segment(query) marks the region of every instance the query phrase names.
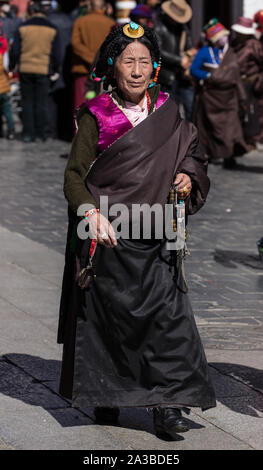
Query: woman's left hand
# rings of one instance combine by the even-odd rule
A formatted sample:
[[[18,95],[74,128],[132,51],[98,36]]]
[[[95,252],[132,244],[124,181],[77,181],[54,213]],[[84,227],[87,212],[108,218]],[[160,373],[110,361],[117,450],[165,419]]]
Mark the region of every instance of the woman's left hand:
[[[179,200],[180,199],[186,199],[190,194],[192,187],[191,178],[187,175],[183,173],[179,173],[176,178],[174,182],[175,185],[177,185],[177,191]]]

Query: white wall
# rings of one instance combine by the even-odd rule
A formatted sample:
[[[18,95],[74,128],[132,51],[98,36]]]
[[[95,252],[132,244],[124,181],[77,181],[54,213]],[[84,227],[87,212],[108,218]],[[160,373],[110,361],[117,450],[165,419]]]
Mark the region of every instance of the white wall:
[[[248,18],[253,18],[254,15],[258,10],[263,9],[263,0],[243,0],[243,15]]]

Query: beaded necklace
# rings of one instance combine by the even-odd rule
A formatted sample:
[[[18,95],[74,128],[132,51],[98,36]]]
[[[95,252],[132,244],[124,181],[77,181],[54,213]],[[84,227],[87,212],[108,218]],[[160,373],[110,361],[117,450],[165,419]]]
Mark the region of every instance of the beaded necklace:
[[[151,102],[148,90],[146,91],[147,105],[148,113],[149,113]]]

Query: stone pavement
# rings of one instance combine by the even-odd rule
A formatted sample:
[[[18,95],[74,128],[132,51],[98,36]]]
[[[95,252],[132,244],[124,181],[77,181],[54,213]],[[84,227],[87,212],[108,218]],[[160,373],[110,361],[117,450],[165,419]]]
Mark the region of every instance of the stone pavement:
[[[210,165],[211,190],[205,207],[189,221],[189,246],[191,254],[186,263],[189,292],[199,329],[205,348],[217,395],[217,407],[202,413],[199,409],[192,409],[189,419],[191,428],[187,434],[179,436],[177,441],[160,440],[154,435],[151,413],[144,409],[121,409],[120,426],[99,426],[95,424],[92,409],[72,409],[69,402],[58,395],[58,384],[62,347],[56,344],[59,299],[64,259],[63,257],[67,223],[67,207],[62,193],[63,173],[66,161],[59,156],[68,152],[69,145],[56,141],[40,144],[25,144],[0,140],[1,195],[0,256],[0,450],[16,449],[129,450],[207,450],[244,450],[263,449],[263,270],[257,254],[256,242],[263,234],[262,220],[263,178],[263,153],[252,152],[240,160],[239,166],[234,171],[224,170],[219,165]]]

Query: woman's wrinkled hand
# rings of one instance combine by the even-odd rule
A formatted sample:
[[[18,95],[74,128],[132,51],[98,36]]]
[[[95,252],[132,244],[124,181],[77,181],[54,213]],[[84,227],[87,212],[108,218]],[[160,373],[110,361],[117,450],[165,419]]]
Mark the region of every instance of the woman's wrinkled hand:
[[[191,178],[187,175],[183,173],[179,173],[176,177],[174,183],[177,187],[177,192],[179,200],[180,199],[186,199],[190,194],[192,187]]]
[[[98,241],[98,243],[110,248],[117,246],[117,241],[114,230],[107,218],[100,213],[96,212],[88,217],[89,226],[89,230],[92,237]]]

